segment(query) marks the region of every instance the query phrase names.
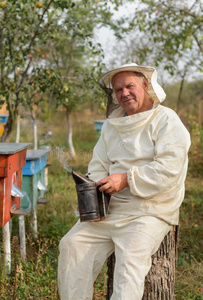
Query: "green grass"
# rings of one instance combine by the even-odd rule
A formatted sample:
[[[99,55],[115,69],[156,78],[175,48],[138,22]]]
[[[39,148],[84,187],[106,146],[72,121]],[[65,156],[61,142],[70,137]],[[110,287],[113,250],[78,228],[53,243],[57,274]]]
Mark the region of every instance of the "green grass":
[[[46,205],[38,205],[37,210],[39,237],[35,244],[32,239],[30,220],[29,216],[25,216],[26,228],[26,241],[27,259],[22,261],[19,254],[18,227],[18,218],[13,216],[12,220],[13,224],[12,239],[12,273],[8,276],[4,276],[3,251],[3,247],[0,241],[1,250],[0,265],[0,299],[34,299],[32,300],[45,299],[55,300],[59,299],[57,288],[57,273],[58,245],[61,238],[77,221],[75,214],[77,210],[77,200],[74,182],[72,178],[63,168],[64,161],[71,165],[74,169],[84,175],[87,170],[87,166],[92,154],[92,150],[96,142],[96,134],[93,121],[95,119],[102,119],[104,116],[94,114],[87,110],[83,113],[77,112],[72,116],[74,145],[78,156],[77,161],[71,161],[66,141],[66,122],[65,115],[62,111],[56,113],[51,121],[47,121],[43,123],[43,127],[38,128],[39,141],[44,144],[49,144],[52,149],[48,156],[48,162],[52,164],[49,168],[49,189],[45,197],[51,201]],[[203,183],[200,177],[194,177],[194,171],[187,178],[185,199],[180,211],[180,230],[179,253],[176,271],[176,300],[202,300],[203,296],[202,273],[203,275],[202,256],[203,243],[202,236],[202,213]],[[100,300],[105,299],[106,289],[106,265],[105,265],[95,284],[95,289],[94,300]],[[26,142],[28,138],[30,139],[32,132],[30,127],[25,125],[22,129],[20,142]],[[53,131],[53,137],[45,140],[42,134],[49,130]],[[1,239],[2,233],[0,228],[0,237]],[[14,141],[14,134],[12,138]]]
[[[186,182],[186,187],[185,198],[180,210],[180,235],[178,253],[178,259],[176,273],[176,300],[203,300],[203,259],[202,255],[203,243],[203,226],[202,222],[203,216],[203,180],[199,178],[192,178],[189,173]]]

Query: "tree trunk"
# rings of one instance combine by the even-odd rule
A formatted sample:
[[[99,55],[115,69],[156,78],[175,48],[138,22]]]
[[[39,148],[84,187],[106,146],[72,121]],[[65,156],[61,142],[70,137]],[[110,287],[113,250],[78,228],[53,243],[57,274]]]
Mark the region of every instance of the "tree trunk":
[[[166,235],[158,250],[152,257],[152,266],[148,274],[145,279],[145,287],[144,294],[142,300],[175,300],[175,269],[177,254],[178,234],[179,226],[174,226],[172,230]],[[107,282],[107,295],[106,299],[109,300],[112,294],[113,290],[113,277],[115,262],[115,257],[114,252],[109,258],[107,262],[108,269],[107,273],[108,277]]]
[[[19,143],[20,139],[20,113],[18,113],[16,121],[17,125],[16,123],[17,126],[16,127],[16,143]]]
[[[31,217],[32,227],[32,232],[33,240],[36,242],[38,238],[38,231],[37,220],[37,216],[36,207],[33,211],[32,209]]]
[[[33,124],[33,149],[36,150],[37,148],[37,129],[36,118],[34,110],[31,111],[31,116]]]
[[[3,246],[5,255],[4,262],[5,266],[5,270],[4,273],[6,274],[10,274],[11,272],[11,245],[10,241],[11,237],[10,230],[9,221],[8,221],[3,228],[2,232],[3,234]]]
[[[19,230],[20,246],[20,254],[22,259],[25,260],[26,258],[26,243],[25,226],[25,222],[24,215],[21,215],[17,218],[19,218]]]
[[[179,93],[177,100],[176,111],[178,115],[179,113],[181,101],[181,99],[184,83],[187,72],[187,66],[184,70],[183,74],[182,74],[180,86]]]
[[[67,125],[68,132],[67,139],[68,145],[70,152],[71,157],[74,159],[76,158],[75,150],[74,147],[72,139],[72,126],[70,120],[70,114],[68,110],[66,109]]]
[[[38,238],[38,232],[37,219],[37,215],[36,208],[32,211],[31,216],[32,228],[33,240],[36,242]],[[33,149],[36,150],[37,150],[37,128],[36,117],[34,109],[32,109],[31,112],[31,116],[33,123]]]
[[[115,264],[115,255],[114,253],[108,258],[107,263],[107,268],[108,266],[107,273],[107,295],[106,300],[109,300],[113,292],[113,279]]]
[[[201,125],[202,125],[202,105],[203,101],[200,100],[199,103],[198,117],[198,124]]]

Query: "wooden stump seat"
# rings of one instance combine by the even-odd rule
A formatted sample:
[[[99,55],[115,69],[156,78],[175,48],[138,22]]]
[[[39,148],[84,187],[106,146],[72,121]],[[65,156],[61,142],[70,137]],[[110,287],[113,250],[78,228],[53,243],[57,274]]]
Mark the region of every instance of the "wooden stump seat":
[[[177,254],[178,237],[179,227],[174,225],[171,230],[165,237],[156,253],[152,257],[152,266],[148,274],[145,279],[145,287],[144,294],[142,300],[175,300],[175,270]],[[107,295],[106,299],[110,300],[113,290],[113,277],[115,262],[115,257],[114,252],[108,259],[107,263],[108,269],[107,273],[108,277],[107,282]]]

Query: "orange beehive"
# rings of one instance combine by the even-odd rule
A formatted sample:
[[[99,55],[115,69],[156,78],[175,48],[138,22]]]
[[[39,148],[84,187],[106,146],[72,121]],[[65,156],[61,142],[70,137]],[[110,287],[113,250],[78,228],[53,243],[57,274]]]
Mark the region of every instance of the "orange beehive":
[[[10,220],[12,216],[11,212],[16,210],[20,208],[20,197],[12,196],[12,188],[14,183],[18,188],[21,188],[22,182],[22,168],[26,163],[26,156],[27,148],[32,144],[24,143],[0,143],[0,227],[2,227]]]

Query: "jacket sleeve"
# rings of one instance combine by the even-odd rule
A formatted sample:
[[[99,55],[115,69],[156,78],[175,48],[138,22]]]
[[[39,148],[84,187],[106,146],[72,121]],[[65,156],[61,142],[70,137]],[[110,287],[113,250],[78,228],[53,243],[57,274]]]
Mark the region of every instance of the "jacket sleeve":
[[[110,161],[107,156],[106,146],[104,141],[103,134],[104,128],[106,124],[104,123],[102,127],[101,134],[101,135],[97,143],[94,148],[92,158],[88,166],[88,172],[90,179],[95,180],[93,181],[98,181],[103,178],[109,175],[109,169]]]
[[[158,123],[152,135],[152,137],[154,144],[154,161],[140,167],[132,166],[127,173],[128,183],[132,194],[147,199],[171,189],[176,186],[177,189],[182,187],[187,172],[188,156],[188,152],[190,145],[190,135],[176,114],[172,114],[170,117],[164,116]]]

